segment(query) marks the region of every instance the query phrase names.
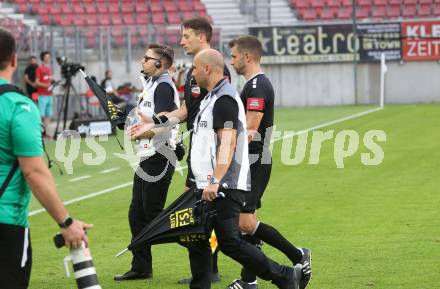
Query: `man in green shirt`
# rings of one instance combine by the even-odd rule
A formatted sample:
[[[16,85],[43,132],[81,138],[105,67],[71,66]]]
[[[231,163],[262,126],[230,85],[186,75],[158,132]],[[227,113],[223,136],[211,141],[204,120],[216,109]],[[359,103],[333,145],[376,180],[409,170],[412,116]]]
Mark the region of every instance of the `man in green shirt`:
[[[32,261],[32,253],[29,236],[28,209],[31,191],[61,228],[61,232],[66,242],[66,246],[76,248],[80,246],[82,241],[88,242],[84,230],[92,226],[77,220],[73,220],[64,206],[57,192],[54,180],[44,161],[43,156],[40,115],[37,106],[27,97],[17,92],[7,92],[0,95],[0,281],[12,289],[20,289],[28,287]],[[17,67],[17,60],[15,40],[10,32],[0,27],[0,88],[10,82]],[[12,169],[18,164],[16,170]]]

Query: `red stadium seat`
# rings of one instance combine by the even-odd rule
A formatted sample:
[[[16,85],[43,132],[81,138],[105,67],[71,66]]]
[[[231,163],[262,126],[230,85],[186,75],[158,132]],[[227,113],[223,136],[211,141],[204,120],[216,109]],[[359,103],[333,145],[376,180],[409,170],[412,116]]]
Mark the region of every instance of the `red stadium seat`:
[[[387,11],[386,16],[390,18],[395,18],[400,17],[401,13],[400,9],[400,5],[389,5]]]
[[[100,16],[99,14],[98,20],[100,25],[110,25],[111,23],[110,18],[108,14],[101,14]]]
[[[181,20],[180,15],[176,12],[169,12],[168,15],[168,23],[171,24],[180,24]]]
[[[178,7],[180,11],[190,11],[194,8],[193,7],[190,3],[185,0],[178,0]]]
[[[40,5],[42,6],[38,6],[36,9],[36,14],[42,15],[49,14],[49,10],[48,6],[46,6]]]
[[[194,7],[196,11],[206,11],[206,9],[205,5],[201,2],[193,2],[193,7]]]
[[[386,6],[375,6],[377,7],[373,7],[372,13],[372,17],[376,19],[381,19],[385,18],[386,12]]]
[[[307,21],[317,20],[317,13],[316,9],[310,8],[309,9],[303,10],[302,15],[303,19]]]
[[[139,4],[135,6],[135,11],[138,13],[147,13],[148,11],[148,6],[144,4],[144,5]]]
[[[51,15],[57,14],[61,14],[61,10],[59,6],[52,5],[54,6],[49,6],[48,8],[49,14],[53,14]]]
[[[416,6],[414,5],[405,5],[403,6],[402,15],[404,17],[412,17],[416,16]]]
[[[152,23],[155,24],[165,24],[165,21],[163,13],[153,13],[152,16]]]
[[[137,14],[136,19],[136,23],[139,25],[145,25],[149,23],[149,19],[148,14]]]
[[[107,6],[103,3],[97,3],[96,7],[99,14],[106,14],[108,11]]]
[[[375,0],[373,1],[374,5],[379,6],[383,6],[387,5],[387,1],[385,0]]]
[[[127,25],[131,25],[135,24],[134,18],[133,14],[131,14],[127,13],[122,16],[122,18],[123,22]]]
[[[164,9],[168,12],[176,12],[178,10],[177,7],[176,3],[172,0],[165,0],[163,3]]]
[[[151,10],[153,13],[156,12],[163,12],[162,9],[162,7],[160,3],[158,2],[152,2],[151,5]]]
[[[121,17],[119,13],[112,13],[114,14],[110,14],[112,24],[115,25],[122,25],[123,23]]]
[[[96,6],[90,5],[85,5],[85,10],[87,14],[96,14],[97,12],[96,8],[94,7]]]
[[[342,0],[342,6],[351,7],[352,7],[352,0]]]
[[[86,20],[87,25],[91,26],[95,26],[99,24],[97,19],[97,15],[93,14],[89,14],[91,15],[87,15]]]
[[[110,13],[119,13],[119,4],[117,3],[111,3],[108,7],[109,14]]]
[[[350,19],[352,14],[352,8],[350,7],[342,7],[338,12],[338,16],[337,14],[338,19]]]
[[[25,14],[29,13],[28,5],[25,3],[21,3],[18,5],[19,11],[19,12]]]
[[[332,8],[334,7],[338,7],[338,9],[341,5],[341,0],[327,0],[326,2],[328,7]]]
[[[322,8],[326,5],[325,4],[324,0],[312,0],[311,2],[311,6],[315,8]]]
[[[417,4],[417,0],[404,0],[404,4],[406,5],[411,4],[416,5]]]
[[[421,17],[426,17],[431,15],[431,3],[427,4],[421,4],[418,9],[417,11],[417,15]]]
[[[79,4],[74,4],[73,6],[73,10],[74,14],[84,14],[84,12],[85,12],[83,7]]]
[[[399,5],[403,3],[403,0],[389,0],[389,4],[392,5]]]
[[[362,19],[367,18],[369,17],[370,7],[371,6],[362,6],[357,9],[356,10],[356,18]]]
[[[182,13],[183,19],[189,19],[193,17],[194,17],[194,13],[191,11],[183,11]]]
[[[121,12],[124,14],[128,13],[132,13],[134,10],[133,5],[130,3],[122,3],[121,6]]]
[[[87,20],[86,22],[87,16],[83,14],[84,15],[72,15],[73,17],[73,21],[74,25],[81,26],[87,26]]]
[[[180,41],[180,30],[167,30],[167,42],[171,45],[178,45]]]
[[[421,4],[432,4],[433,1],[431,0],[419,0],[418,2]]]
[[[357,4],[360,6],[371,6],[373,3],[373,1],[371,0],[357,0]]]
[[[330,9],[326,9],[322,10],[321,15],[320,13],[320,18],[323,20],[330,20],[334,18],[334,12],[329,8]]]
[[[62,4],[61,3],[60,8],[61,14],[72,14],[73,12],[73,7],[66,3]]]
[[[435,8],[434,6],[433,15],[436,16],[440,16],[440,5],[438,4],[436,4]]]
[[[303,0],[297,1],[293,0],[293,6],[297,8],[298,9],[303,9],[308,8],[310,4],[309,1],[305,1]]]

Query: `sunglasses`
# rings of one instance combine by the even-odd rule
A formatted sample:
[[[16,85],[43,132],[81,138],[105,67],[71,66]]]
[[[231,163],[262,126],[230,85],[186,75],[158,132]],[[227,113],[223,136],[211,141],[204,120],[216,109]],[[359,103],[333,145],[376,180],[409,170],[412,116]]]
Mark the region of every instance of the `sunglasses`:
[[[155,61],[159,60],[159,59],[152,57],[150,57],[146,55],[143,56],[144,60],[145,63],[149,61],[147,60],[157,60]]]

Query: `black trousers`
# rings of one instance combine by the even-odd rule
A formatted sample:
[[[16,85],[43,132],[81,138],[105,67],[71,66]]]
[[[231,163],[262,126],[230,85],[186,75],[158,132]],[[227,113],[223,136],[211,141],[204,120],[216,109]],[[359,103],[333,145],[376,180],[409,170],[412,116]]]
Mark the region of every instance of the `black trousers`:
[[[216,215],[213,222],[213,229],[215,230],[220,250],[225,254],[245,267],[256,273],[256,275],[265,280],[270,280],[280,288],[284,288],[288,275],[292,272],[290,268],[279,264],[270,259],[260,250],[243,240],[239,227],[239,215],[245,199],[245,192],[238,190],[222,190],[225,194],[225,198],[221,198],[217,199],[211,203],[212,209],[216,210]],[[211,258],[207,258],[206,255],[211,252],[207,250],[207,242],[196,242],[191,244],[190,255],[190,260],[191,270],[193,274],[193,280],[197,281],[190,284],[190,289],[209,289],[210,285],[211,267],[208,267]],[[203,270],[203,268],[209,268],[209,270]]]
[[[142,230],[146,226],[159,214],[161,213],[165,205],[169,186],[171,182],[175,167],[162,155],[158,153],[148,158],[142,160],[136,173],[134,176],[133,185],[132,198],[129,210],[129,221],[132,237],[132,239],[138,235]],[[133,256],[131,270],[136,272],[145,273],[152,273],[152,263],[151,246],[146,246],[132,252]]]
[[[0,272],[1,288],[16,289],[24,289],[28,288],[32,264],[32,251],[30,241],[29,229],[24,227],[0,223]]]

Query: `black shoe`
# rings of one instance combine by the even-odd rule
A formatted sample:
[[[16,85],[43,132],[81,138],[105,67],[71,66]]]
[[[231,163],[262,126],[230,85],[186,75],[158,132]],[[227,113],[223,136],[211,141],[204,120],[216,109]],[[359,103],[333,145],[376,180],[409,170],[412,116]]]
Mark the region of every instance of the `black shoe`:
[[[302,268],[300,264],[296,264],[293,268],[290,268],[288,277],[287,278],[287,283],[283,284],[285,285],[278,288],[289,289],[299,289],[300,287],[302,272]]]
[[[303,256],[300,262],[302,272],[302,276],[300,284],[300,289],[305,289],[308,285],[310,282],[312,276],[311,263],[311,250],[310,250],[306,248],[302,248],[303,254]]]
[[[212,273],[211,278],[211,283],[216,283],[220,281],[220,276],[218,272],[214,273]],[[177,284],[182,284],[182,285],[186,284],[190,284],[192,280],[192,278],[185,278],[177,281]]]
[[[226,289],[258,289],[258,285],[256,282],[252,284],[250,284],[241,280],[237,279],[231,283],[231,284],[226,287]]]
[[[115,281],[136,280],[145,279],[149,279],[153,278],[152,273],[141,273],[133,271],[129,271],[121,275],[115,275],[114,278]]]

